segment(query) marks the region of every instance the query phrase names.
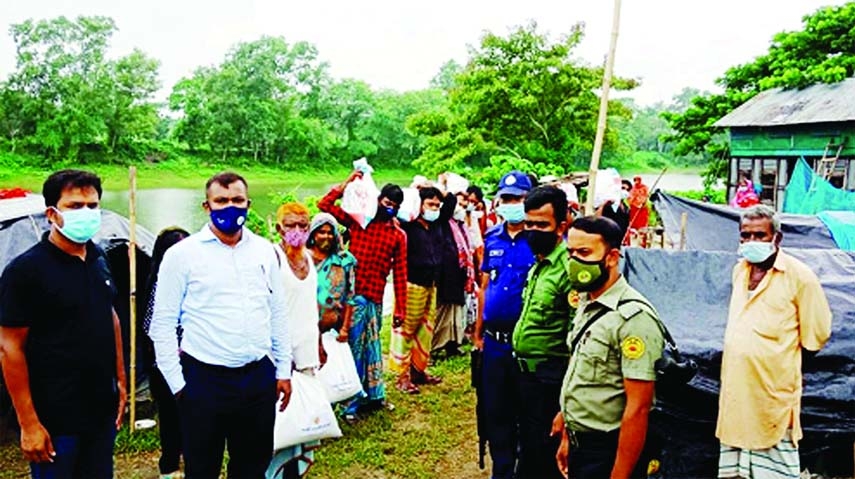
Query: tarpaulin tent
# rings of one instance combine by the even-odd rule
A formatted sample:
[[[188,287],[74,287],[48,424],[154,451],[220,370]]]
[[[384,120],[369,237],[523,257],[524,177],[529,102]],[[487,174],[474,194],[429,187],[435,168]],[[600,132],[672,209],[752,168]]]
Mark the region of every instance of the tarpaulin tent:
[[[716,477],[718,443],[714,435],[717,412],[721,357],[731,286],[731,272],[738,259],[736,253],[723,251],[676,251],[630,248],[625,251],[623,270],[628,282],[647,297],[657,309],[683,352],[697,361],[700,367],[699,374],[680,395],[659,397],[659,410],[655,416],[655,428],[665,439],[664,471],[667,477]],[[805,437],[800,446],[803,467],[835,476],[852,477],[852,445],[855,438],[855,254],[835,249],[786,249],[789,253],[809,265],[818,275],[834,315],[831,340],[817,356],[804,362],[804,391],[802,405],[802,421]]]
[[[670,195],[657,190],[651,197],[654,207],[663,223],[667,240],[671,244],[678,245],[682,212],[688,214],[686,233],[686,249],[706,251],[736,251],[739,245],[738,232],[741,210],[721,205],[700,202]],[[813,249],[837,249],[838,246],[825,223],[817,216],[790,214],[780,214],[783,234],[783,247]]]
[[[49,229],[49,224],[44,213],[45,207],[43,198],[38,195],[29,195],[25,198],[0,200],[0,273],[16,257],[37,243]],[[130,280],[128,254],[129,236],[129,221],[122,216],[109,210],[102,210],[102,227],[93,240],[105,253],[119,294],[114,305],[120,318],[126,359],[125,364],[129,368],[130,342],[129,332],[130,310],[129,300]],[[148,274],[155,236],[144,228],[137,226],[137,286],[144,285]],[[8,398],[0,387],[0,427],[4,426],[4,421],[13,420],[13,416],[9,416],[11,408]],[[143,380],[141,355],[143,348],[139,347],[142,334],[138,334],[137,360],[138,382]],[[145,305],[138,303],[138,319]]]
[[[845,191],[835,187],[829,182],[815,173],[803,158],[799,158],[786,188],[786,194],[782,210],[787,213],[810,215],[826,211],[855,211],[855,192]]]

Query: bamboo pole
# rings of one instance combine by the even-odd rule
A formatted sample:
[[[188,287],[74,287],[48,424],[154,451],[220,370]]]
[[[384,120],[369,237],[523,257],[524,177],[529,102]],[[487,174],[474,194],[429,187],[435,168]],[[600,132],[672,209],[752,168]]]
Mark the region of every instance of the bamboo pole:
[[[135,166],[130,166],[129,171],[129,265],[129,282],[130,286],[129,303],[130,353],[130,384],[129,388],[130,414],[130,431],[134,432],[136,428],[136,335],[137,314],[136,307],[136,272],[137,268],[136,257],[136,180],[137,174]]]
[[[586,203],[587,214],[591,214],[594,210],[594,201],[596,182],[596,177],[599,165],[607,122],[608,101],[612,78],[620,23],[620,18],[621,0],[614,0],[613,24],[609,51],[607,56],[603,80],[597,128],[589,171],[588,197]]]
[[[680,250],[683,251],[686,249],[687,229],[688,213],[684,212],[681,214],[680,237]]]

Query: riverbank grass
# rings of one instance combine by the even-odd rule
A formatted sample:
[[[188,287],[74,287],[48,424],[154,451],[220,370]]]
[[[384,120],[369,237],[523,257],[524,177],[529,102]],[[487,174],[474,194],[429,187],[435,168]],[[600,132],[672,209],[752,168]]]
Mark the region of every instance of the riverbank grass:
[[[287,168],[241,162],[226,163],[207,161],[189,157],[183,157],[159,162],[139,162],[134,164],[137,169],[137,186],[141,189],[168,188],[200,188],[208,178],[219,172],[230,170],[238,173],[245,177],[251,186],[274,187],[284,184],[291,185],[325,185],[344,180],[351,170],[337,165],[330,168],[319,167],[310,169],[287,170]],[[77,165],[57,164],[52,167],[36,167],[25,165],[22,157],[6,154],[0,156],[0,188],[19,187],[34,191],[40,191],[44,180],[54,171],[66,168],[76,168],[91,171],[99,175],[105,190],[124,190],[128,188],[129,180],[129,165],[121,164],[81,164]],[[415,175],[415,170],[408,168],[379,170],[375,176],[377,182],[408,179]]]

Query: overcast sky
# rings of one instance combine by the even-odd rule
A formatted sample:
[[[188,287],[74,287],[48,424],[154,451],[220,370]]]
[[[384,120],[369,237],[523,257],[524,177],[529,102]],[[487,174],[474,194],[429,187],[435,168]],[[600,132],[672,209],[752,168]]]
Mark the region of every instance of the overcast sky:
[[[395,0],[2,0],[0,27],[32,18],[48,18],[57,16],[102,15],[113,17],[119,29],[113,40],[113,53],[120,56],[136,46],[162,62],[160,72],[164,87],[159,97],[164,99],[175,82],[199,66],[219,63],[230,46],[240,41],[251,41],[263,35],[283,36],[290,42],[304,40],[315,44],[334,76],[362,79],[375,87],[402,90],[425,88],[443,63],[452,58],[465,63],[468,44],[476,44],[484,30],[505,35],[509,28],[535,20],[543,30],[557,36],[568,31],[575,22],[586,23],[585,39],[576,54],[590,63],[602,63],[608,48],[612,17],[612,0],[433,0],[429,1]],[[823,6],[844,4],[846,0],[624,0],[616,61],[616,74],[641,79],[643,85],[630,94],[643,104],[666,100],[686,87],[714,90],[714,80],[730,66],[749,61],[767,50],[771,37],[778,31],[800,29],[801,17]],[[7,32],[0,36],[0,77],[4,78],[14,66],[14,44]]]

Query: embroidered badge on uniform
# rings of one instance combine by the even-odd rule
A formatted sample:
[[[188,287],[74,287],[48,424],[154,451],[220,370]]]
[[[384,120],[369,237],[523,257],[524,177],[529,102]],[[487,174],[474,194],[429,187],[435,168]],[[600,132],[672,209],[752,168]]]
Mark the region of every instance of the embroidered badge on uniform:
[[[641,338],[637,336],[628,336],[622,343],[621,347],[624,358],[625,357],[632,360],[642,357],[645,351],[645,344]]]
[[[570,306],[575,309],[578,308],[580,301],[580,297],[579,293],[575,290],[571,290],[571,291],[568,295],[568,301]]]

